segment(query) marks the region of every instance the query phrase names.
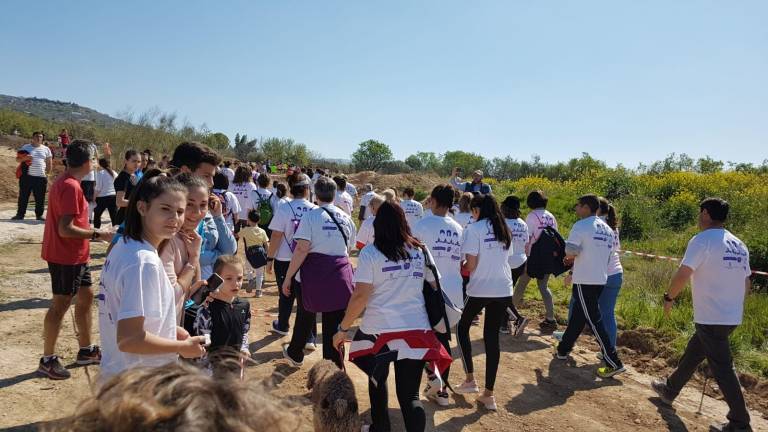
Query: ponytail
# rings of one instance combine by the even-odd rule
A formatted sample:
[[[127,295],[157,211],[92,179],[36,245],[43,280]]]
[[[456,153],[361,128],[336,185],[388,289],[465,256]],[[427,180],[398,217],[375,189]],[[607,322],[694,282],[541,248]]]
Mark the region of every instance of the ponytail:
[[[504,244],[504,249],[509,249],[511,242],[511,234],[502,214],[496,199],[491,194],[485,195],[479,194],[473,198],[470,204],[471,208],[479,208],[480,214],[478,220],[488,219],[492,226],[496,241]]]

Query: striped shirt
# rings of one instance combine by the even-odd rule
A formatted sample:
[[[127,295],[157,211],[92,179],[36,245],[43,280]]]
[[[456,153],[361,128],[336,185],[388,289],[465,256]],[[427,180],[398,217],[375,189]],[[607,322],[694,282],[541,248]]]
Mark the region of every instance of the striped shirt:
[[[28,152],[32,158],[28,173],[29,176],[40,177],[46,177],[46,159],[52,158],[52,154],[48,146],[42,145],[35,147],[30,143],[22,146],[21,150]]]

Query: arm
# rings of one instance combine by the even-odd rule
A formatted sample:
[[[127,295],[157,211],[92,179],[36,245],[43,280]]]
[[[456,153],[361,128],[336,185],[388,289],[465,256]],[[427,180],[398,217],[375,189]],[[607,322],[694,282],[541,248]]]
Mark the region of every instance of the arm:
[[[204,341],[204,337],[190,337],[184,340],[174,340],[166,339],[145,331],[143,327],[144,323],[144,316],[130,318],[119,320],[117,324],[117,341],[118,349],[123,352],[137,354],[158,354],[177,353],[187,358],[193,358],[202,356],[205,352],[205,348],[201,345]]]
[[[117,207],[121,208],[125,208],[128,206],[129,202],[125,197],[125,192],[124,190],[122,191],[117,191],[116,194],[116,199]]]
[[[681,265],[673,276],[668,289],[665,295],[663,307],[665,316],[669,316],[674,300],[683,290],[693,272],[693,269],[685,265]]]
[[[287,271],[285,280],[282,288],[283,292],[286,296],[290,296],[290,292],[291,282],[308,255],[310,248],[310,242],[299,238]]]
[[[362,314],[368,303],[369,298],[373,291],[373,284],[368,283],[358,282],[355,287],[350,300],[344,317],[339,326],[338,332],[334,335],[333,339],[334,347],[338,347],[343,344],[346,339],[347,332],[353,324],[356,319]]]
[[[220,253],[222,255],[234,255],[237,250],[237,241],[234,236],[234,235],[226,224],[226,222],[223,216],[219,215],[214,217],[214,221],[218,232],[218,240],[216,248]]]
[[[476,269],[479,261],[478,256],[474,255],[471,255],[467,254],[466,256],[466,260],[463,266],[465,270],[471,273],[472,272]]]
[[[45,170],[46,174],[50,174],[52,171],[52,157],[47,157],[45,160]]]
[[[92,229],[86,229],[78,227],[74,225],[74,215],[69,214],[67,215],[62,215],[58,222],[57,228],[59,236],[63,238],[86,239],[91,239],[95,232],[97,239],[109,242],[111,241],[113,235],[111,232]]]

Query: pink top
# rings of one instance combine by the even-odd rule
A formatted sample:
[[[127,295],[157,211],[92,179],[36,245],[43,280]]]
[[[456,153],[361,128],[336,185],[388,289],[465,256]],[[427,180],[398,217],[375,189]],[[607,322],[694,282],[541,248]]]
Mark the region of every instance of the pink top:
[[[163,263],[164,269],[174,289],[177,313],[180,323],[183,316],[183,307],[186,297],[183,289],[177,280],[179,275],[189,261],[189,254],[187,248],[187,243],[177,232],[166,244],[162,249],[160,253],[160,258]]]

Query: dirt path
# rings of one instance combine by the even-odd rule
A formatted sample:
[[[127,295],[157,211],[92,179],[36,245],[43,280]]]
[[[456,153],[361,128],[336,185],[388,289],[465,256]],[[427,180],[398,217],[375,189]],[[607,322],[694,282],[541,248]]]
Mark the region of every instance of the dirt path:
[[[439,408],[426,401],[428,430],[451,431],[495,431],[508,430],[531,431],[707,431],[711,422],[724,420],[726,407],[724,402],[707,397],[704,401],[704,415],[696,415],[701,388],[685,388],[674,410],[657,406],[648,387],[651,377],[632,370],[614,380],[599,380],[594,374],[598,362],[584,343],[575,352],[573,365],[552,359],[551,338],[532,330],[518,340],[502,336],[502,356],[496,388],[499,413],[487,412],[475,404],[473,395],[454,395],[451,407]],[[0,206],[0,333],[4,339],[0,365],[0,428],[7,430],[34,430],[34,425],[71,414],[79,401],[90,393],[89,383],[98,374],[98,367],[72,367],[72,378],[65,381],[51,381],[34,375],[42,348],[41,335],[43,317],[51,299],[47,266],[39,257],[42,226],[20,225],[7,220],[12,214],[11,205]],[[257,364],[247,370],[249,375],[272,381],[274,396],[289,398],[299,405],[298,413],[306,419],[304,430],[311,430],[311,411],[304,387],[308,368],[322,355],[319,351],[310,355],[303,369],[292,369],[281,359],[280,344],[287,341],[268,333],[269,324],[276,314],[277,296],[274,283],[270,281],[263,299],[250,298],[254,317],[250,335],[253,357]],[[64,321],[57,351],[66,365],[74,362],[76,347],[72,317],[68,314]],[[366,378],[358,369],[350,365],[349,372],[353,379],[362,411],[367,417],[369,407]],[[475,366],[480,384],[484,376],[484,358],[480,328],[473,327],[472,332]],[[392,382],[390,388],[390,411],[394,430],[403,430]],[[98,270],[104,258],[104,244],[95,244],[93,248],[94,266]],[[768,430],[768,422],[753,410],[754,430]],[[460,361],[454,363],[451,381],[457,384],[463,377]]]

